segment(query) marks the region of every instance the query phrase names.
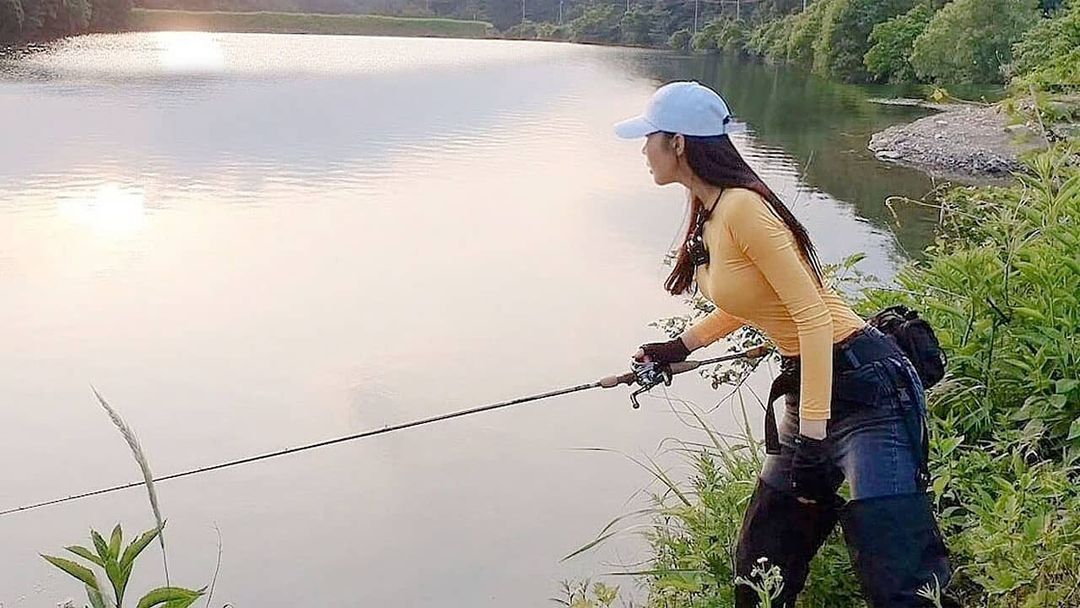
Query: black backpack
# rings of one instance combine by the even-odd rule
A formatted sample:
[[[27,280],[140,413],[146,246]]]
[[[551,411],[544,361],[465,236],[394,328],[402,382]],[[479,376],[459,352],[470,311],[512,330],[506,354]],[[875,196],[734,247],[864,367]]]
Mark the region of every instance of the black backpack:
[[[886,308],[868,319],[868,323],[882,332],[896,343],[909,359],[917,371],[924,387],[928,389],[944,377],[947,358],[929,324],[919,316],[918,312],[903,305],[897,305]]]

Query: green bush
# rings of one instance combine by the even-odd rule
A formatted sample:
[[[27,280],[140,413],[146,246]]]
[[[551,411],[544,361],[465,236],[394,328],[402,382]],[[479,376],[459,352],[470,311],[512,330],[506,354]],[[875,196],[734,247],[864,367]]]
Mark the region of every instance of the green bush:
[[[692,35],[690,30],[687,28],[683,28],[672,33],[667,42],[668,47],[674,50],[685,51],[689,49]]]
[[[132,9],[131,0],[0,0],[0,43],[34,39],[46,39],[84,33],[91,30],[100,31],[112,31],[126,27]]]
[[[829,2],[818,2],[811,5],[808,10],[791,17],[784,47],[784,59],[797,66],[809,69],[814,65],[814,41],[821,35],[822,19]]]
[[[985,442],[968,442],[944,421],[935,425],[932,462],[942,528],[959,571],[952,588],[963,606],[989,606],[993,608],[1024,606],[1077,607],[1080,603],[1074,592],[1077,574],[1080,570],[1080,495],[1075,468],[1052,461],[1035,459],[1023,446],[1009,441],[1006,434]]]
[[[634,45],[647,45],[653,42],[653,31],[659,16],[650,10],[635,6],[621,15],[619,26],[620,38],[621,42]]]
[[[933,13],[929,5],[921,3],[908,12],[874,26],[869,41],[872,45],[864,57],[864,62],[871,75],[877,80],[893,82],[908,82],[915,81],[917,77],[914,67],[909,63],[916,38],[926,30]]]
[[[1080,88],[1080,1],[1074,0],[1052,18],[1043,20],[1025,34],[1013,48],[1014,63],[1009,68],[1014,77],[1013,83],[1026,90],[1029,84],[1041,90],[1058,91],[1069,91]]]
[[[569,26],[555,24],[548,22],[540,22],[536,24],[536,38],[544,40],[563,41],[569,40],[570,36],[570,31]]]
[[[814,43],[814,70],[819,74],[849,81],[866,81],[869,76],[863,59],[869,49],[870,44],[869,37],[875,25],[912,9],[915,4],[914,0],[820,0],[829,3],[822,14],[821,31]]]
[[[792,19],[791,16],[776,20],[764,22],[752,30],[746,44],[746,49],[753,54],[771,61],[782,60],[787,41],[787,30]]]
[[[19,37],[22,32],[25,14],[20,0],[0,0],[0,43],[15,40]]]
[[[570,23],[571,40],[575,42],[618,42],[620,33],[619,25],[622,14],[620,9],[614,5],[593,5],[585,8],[584,13]]]
[[[920,78],[945,84],[1002,82],[1004,68],[1012,59],[1012,47],[1036,21],[1038,13],[1036,0],[954,0],[937,13],[930,22],[925,32],[916,39],[911,61]]]
[[[721,30],[717,33],[716,38],[714,43],[718,50],[729,52],[741,52],[745,47],[748,34],[747,30],[740,21],[726,19]]]
[[[692,38],[691,47],[696,51],[740,50],[743,45],[743,34],[741,26],[731,19],[721,18],[708,23]]]
[[[532,40],[537,38],[538,31],[536,22],[529,20],[525,20],[520,23],[510,27],[503,34],[506,38],[522,40]]]
[[[1080,457],[1080,246],[1080,169],[1075,149],[1063,148],[1028,161],[1030,174],[1022,177],[1019,186],[1007,188],[956,188],[941,200],[944,220],[941,237],[928,251],[928,262],[903,270],[896,279],[901,288],[920,295],[904,297],[915,307],[925,311],[949,355],[952,378],[935,392],[938,417],[956,419],[957,431],[969,441],[987,440],[997,431],[1020,431],[1043,458],[1059,457],[1064,449]],[[893,296],[875,296],[879,305]]]

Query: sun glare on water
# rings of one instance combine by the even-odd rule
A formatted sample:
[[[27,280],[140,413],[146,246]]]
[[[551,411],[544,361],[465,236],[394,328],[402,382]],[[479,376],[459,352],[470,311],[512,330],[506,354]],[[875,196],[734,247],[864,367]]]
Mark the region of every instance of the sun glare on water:
[[[58,201],[58,209],[59,215],[73,222],[92,229],[96,233],[109,236],[128,236],[138,232],[146,223],[145,198],[142,190],[108,182],[87,193]]]
[[[209,71],[220,70],[224,65],[224,55],[219,44],[211,33],[199,32],[160,32],[155,34],[158,59],[162,67],[174,72]]]

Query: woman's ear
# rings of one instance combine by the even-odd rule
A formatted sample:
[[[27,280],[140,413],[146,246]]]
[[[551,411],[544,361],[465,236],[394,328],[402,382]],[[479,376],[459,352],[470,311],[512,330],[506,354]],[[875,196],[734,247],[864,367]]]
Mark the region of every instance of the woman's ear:
[[[677,156],[681,156],[683,154],[685,146],[685,140],[683,134],[675,134],[671,140],[671,144],[674,152]]]

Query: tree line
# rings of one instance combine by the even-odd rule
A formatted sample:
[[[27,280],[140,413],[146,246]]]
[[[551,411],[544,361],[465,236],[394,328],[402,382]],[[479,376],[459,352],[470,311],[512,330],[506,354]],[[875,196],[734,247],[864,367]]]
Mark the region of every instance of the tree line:
[[[50,39],[95,31],[116,31],[125,27],[132,5],[131,0],[0,0],[0,43],[8,43],[17,41]]]
[[[255,10],[331,14],[371,14],[438,17],[488,21],[506,37],[660,47],[700,52],[739,52],[790,64],[822,76],[852,82],[1000,83],[1019,73],[1037,73],[1051,87],[1073,89],[1080,83],[1080,0],[135,0],[140,8],[249,12]],[[86,32],[123,29],[133,0],[0,0],[0,42],[55,37]]]
[[[742,53],[792,65],[822,76],[848,82],[1001,83],[1020,74],[1039,73],[1048,88],[1080,89],[1080,0],[815,0],[805,5],[801,2],[706,2],[655,0],[650,3],[595,3],[583,6],[561,25],[546,18],[521,20],[506,30],[508,37],[531,38],[668,47],[685,51]]]

